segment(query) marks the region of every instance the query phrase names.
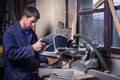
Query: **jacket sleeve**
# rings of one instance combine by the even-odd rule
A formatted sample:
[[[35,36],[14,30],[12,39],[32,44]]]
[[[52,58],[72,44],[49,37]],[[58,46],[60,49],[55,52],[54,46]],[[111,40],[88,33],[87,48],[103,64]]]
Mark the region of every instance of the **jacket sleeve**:
[[[38,52],[38,58],[41,62],[45,63],[49,62],[47,60],[47,56],[42,55],[41,52]]]
[[[18,60],[28,58],[34,56],[34,51],[31,45],[22,47],[18,47],[18,46],[13,35],[11,35],[13,34],[8,31],[6,31],[3,36],[3,47],[4,55],[5,55],[9,58],[7,59],[14,60]]]

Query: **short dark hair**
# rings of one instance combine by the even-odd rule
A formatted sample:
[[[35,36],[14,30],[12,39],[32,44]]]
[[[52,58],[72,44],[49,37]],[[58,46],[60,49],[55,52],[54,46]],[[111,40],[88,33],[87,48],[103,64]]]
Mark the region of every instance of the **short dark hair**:
[[[24,15],[28,18],[33,16],[37,18],[38,20],[40,18],[40,14],[38,10],[34,7],[26,7],[23,12],[23,16]]]

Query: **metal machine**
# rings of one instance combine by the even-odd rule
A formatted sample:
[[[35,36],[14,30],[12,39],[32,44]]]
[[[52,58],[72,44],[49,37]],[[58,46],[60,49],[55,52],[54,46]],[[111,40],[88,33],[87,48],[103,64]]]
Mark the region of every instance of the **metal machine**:
[[[108,68],[104,61],[104,60],[97,49],[96,46],[93,45],[90,40],[79,34],[78,34],[73,37],[76,39],[81,38],[85,40],[87,43],[87,44],[82,43],[82,45],[78,44],[79,45],[74,44],[74,46],[70,46],[68,48],[68,45],[72,45],[70,44],[72,43],[66,42],[67,40],[66,38],[60,35],[54,36],[52,34],[52,43],[48,45],[48,47],[40,54],[47,56],[49,58],[54,59],[47,64],[41,64],[41,68],[39,68],[39,75],[46,76],[46,75],[49,76],[50,80],[120,80],[120,77],[118,77],[112,74],[105,73],[104,71],[108,71]],[[103,70],[100,69],[101,65],[100,67],[101,64],[103,68]],[[61,44],[60,42],[61,40]],[[59,43],[59,47],[58,45]],[[73,45],[73,42],[72,44]],[[68,67],[65,67],[66,66]]]

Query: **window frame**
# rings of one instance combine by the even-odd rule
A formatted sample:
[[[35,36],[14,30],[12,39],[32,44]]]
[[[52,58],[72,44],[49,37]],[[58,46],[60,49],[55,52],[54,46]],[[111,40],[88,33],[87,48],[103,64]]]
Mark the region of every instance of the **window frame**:
[[[100,12],[104,12],[104,47],[100,47],[100,50],[105,53],[112,54],[120,54],[120,47],[112,47],[112,41],[113,35],[112,37],[113,31],[112,32],[113,29],[113,20],[111,12],[109,7],[108,0],[105,0],[104,5],[104,6],[105,7],[94,10],[92,9],[93,10],[79,11],[79,5],[80,7],[79,1],[80,1],[82,0],[77,0],[77,16],[82,15],[91,14]],[[77,28],[76,32],[79,33],[79,27],[80,29],[79,25],[80,25],[79,21],[79,17],[77,17]],[[120,5],[116,6],[115,5],[115,10],[120,10]]]

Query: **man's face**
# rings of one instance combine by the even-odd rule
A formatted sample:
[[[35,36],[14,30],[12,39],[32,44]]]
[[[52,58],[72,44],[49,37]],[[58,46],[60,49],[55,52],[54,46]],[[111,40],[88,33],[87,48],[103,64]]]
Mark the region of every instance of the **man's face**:
[[[38,19],[34,17],[30,17],[30,18],[25,17],[24,20],[24,28],[26,29],[30,29],[34,27]]]

